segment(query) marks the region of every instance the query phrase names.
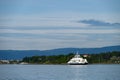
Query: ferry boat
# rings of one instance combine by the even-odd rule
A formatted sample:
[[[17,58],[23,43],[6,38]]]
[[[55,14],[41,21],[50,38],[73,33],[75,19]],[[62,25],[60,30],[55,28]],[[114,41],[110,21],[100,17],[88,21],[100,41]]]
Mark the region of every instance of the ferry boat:
[[[87,59],[83,59],[78,53],[78,51],[75,56],[71,59],[69,59],[71,60],[67,62],[67,64],[72,65],[83,65],[88,64],[88,63]]]

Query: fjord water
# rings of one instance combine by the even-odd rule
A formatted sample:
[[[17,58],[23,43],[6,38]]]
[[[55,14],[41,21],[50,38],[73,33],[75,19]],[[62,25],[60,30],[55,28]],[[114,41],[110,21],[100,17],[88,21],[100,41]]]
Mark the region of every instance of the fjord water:
[[[0,80],[120,80],[120,65],[103,65],[99,64],[101,65],[0,65]]]

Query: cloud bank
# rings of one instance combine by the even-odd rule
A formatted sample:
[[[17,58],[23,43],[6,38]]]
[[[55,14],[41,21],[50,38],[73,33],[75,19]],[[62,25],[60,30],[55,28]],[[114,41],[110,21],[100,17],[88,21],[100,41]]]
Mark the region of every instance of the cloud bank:
[[[89,20],[81,20],[76,22],[80,23],[89,24],[89,25],[94,26],[120,26],[120,23],[111,23],[102,21],[91,19]]]

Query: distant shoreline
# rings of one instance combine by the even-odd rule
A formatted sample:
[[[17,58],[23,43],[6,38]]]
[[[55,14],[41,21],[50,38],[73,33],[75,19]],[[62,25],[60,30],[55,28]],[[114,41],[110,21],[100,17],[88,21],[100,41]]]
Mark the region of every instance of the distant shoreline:
[[[54,64],[54,65],[58,64],[63,65],[67,64],[67,62],[75,56],[73,55],[75,54],[71,53],[67,55],[59,55],[45,56],[38,56],[24,57],[23,59],[19,60],[0,60],[0,64],[43,64],[41,65],[46,64],[50,64],[48,65]],[[88,63],[88,65],[91,64],[120,64],[120,52],[119,52],[113,51],[115,52],[109,52],[97,54],[81,54],[79,55],[85,59],[87,59]]]
[[[0,64],[0,65],[68,65],[68,66],[77,66],[77,65],[68,65],[68,64]],[[101,64],[87,64],[87,65],[81,65],[81,66],[87,66],[87,65],[120,65],[120,64],[103,64],[101,63]],[[79,65],[78,66],[79,66]]]

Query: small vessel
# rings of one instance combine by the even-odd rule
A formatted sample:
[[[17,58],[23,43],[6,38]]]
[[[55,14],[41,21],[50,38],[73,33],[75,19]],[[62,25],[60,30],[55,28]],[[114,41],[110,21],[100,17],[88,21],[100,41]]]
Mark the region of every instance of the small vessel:
[[[83,59],[78,53],[78,51],[75,56],[71,59],[69,60],[71,61],[66,62],[70,65],[83,65],[88,64],[88,63],[87,59]]]

